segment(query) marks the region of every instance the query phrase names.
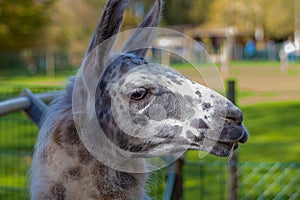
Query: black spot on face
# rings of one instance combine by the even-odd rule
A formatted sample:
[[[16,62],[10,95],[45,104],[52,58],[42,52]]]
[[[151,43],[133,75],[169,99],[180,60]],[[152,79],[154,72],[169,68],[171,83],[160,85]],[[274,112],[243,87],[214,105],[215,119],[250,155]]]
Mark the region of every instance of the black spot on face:
[[[200,91],[196,91],[195,94],[198,95],[199,98],[202,98],[202,95]]]
[[[202,105],[202,109],[205,110],[212,108],[211,104],[209,103],[203,103]]]
[[[191,133],[193,132],[188,130],[186,133],[187,137],[188,138],[194,142],[201,144],[201,142],[202,142],[204,138],[204,134],[200,132],[198,132],[195,134]]]
[[[180,82],[176,76],[169,75],[165,76],[168,78],[173,82],[179,85],[182,85],[181,80]]]
[[[200,119],[201,118],[197,119],[193,119],[190,124],[191,126],[197,129],[209,129],[209,126],[202,120],[204,119]]]

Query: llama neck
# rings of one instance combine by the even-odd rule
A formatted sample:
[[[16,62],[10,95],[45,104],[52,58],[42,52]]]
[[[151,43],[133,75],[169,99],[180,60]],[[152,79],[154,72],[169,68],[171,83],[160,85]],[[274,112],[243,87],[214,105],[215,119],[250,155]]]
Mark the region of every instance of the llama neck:
[[[58,114],[51,114],[47,118],[44,125],[39,134],[38,142],[31,169],[31,189],[32,199],[121,199],[143,199],[144,193],[144,187],[146,180],[146,174],[125,173],[108,167],[104,165],[91,155],[86,149],[80,140],[76,130],[70,109],[66,109]]]

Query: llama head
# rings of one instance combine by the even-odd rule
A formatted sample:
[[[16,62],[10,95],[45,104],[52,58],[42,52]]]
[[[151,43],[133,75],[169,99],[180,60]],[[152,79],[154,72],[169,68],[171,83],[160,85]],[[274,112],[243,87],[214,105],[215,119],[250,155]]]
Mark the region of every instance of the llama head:
[[[191,81],[167,66],[147,62],[145,55],[152,41],[155,29],[146,27],[157,27],[162,4],[162,0],[157,0],[149,13],[138,29],[132,33],[119,54],[112,54],[111,52],[117,37],[127,1],[110,0],[107,5],[98,25],[79,74],[76,79],[73,91],[73,114],[79,135],[83,143],[93,156],[105,163],[117,162],[111,157],[120,156],[135,159],[146,158],[181,153],[188,149],[201,150],[220,156],[228,156],[239,142],[244,143],[248,138],[247,132],[242,124],[243,118],[242,112],[228,100],[216,92],[202,85]],[[102,157],[106,157],[109,161],[104,161]]]

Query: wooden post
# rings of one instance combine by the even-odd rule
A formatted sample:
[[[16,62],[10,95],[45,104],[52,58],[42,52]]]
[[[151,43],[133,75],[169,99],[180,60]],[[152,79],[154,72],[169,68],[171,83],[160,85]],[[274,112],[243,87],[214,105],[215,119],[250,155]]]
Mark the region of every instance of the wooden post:
[[[183,200],[183,170],[184,160],[184,156],[181,156],[176,162],[175,170],[176,176],[176,178],[173,192],[172,199],[173,200]]]
[[[237,166],[238,160],[238,153],[235,151],[229,161],[229,168],[228,187],[229,190],[228,195],[229,193],[228,199],[231,200],[238,200],[238,170]],[[230,101],[235,104],[236,104],[236,98],[235,85],[235,81],[231,80],[229,81],[228,82],[228,87],[227,96]]]
[[[236,98],[235,85],[235,81],[233,80],[229,80],[228,83],[227,98],[234,104],[236,104]]]

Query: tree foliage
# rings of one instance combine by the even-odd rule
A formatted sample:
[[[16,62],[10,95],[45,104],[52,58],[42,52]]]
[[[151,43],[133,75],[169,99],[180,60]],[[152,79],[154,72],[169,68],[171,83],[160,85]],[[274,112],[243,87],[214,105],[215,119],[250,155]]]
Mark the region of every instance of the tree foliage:
[[[236,26],[239,30],[244,31],[254,32],[255,28],[259,27],[263,28],[267,36],[276,38],[285,37],[293,32],[294,24],[294,0],[290,0],[289,2],[282,0],[219,0],[215,0],[211,5],[209,13],[210,17],[208,22],[209,26],[220,27]]]
[[[86,47],[102,10],[107,0],[77,0],[75,1],[63,0],[0,0],[0,51],[12,51],[27,48],[35,48],[62,49],[75,51],[83,51],[83,47]],[[243,31],[254,32],[256,27],[262,27],[267,36],[276,38],[285,37],[293,32],[294,26],[294,3],[296,0],[281,0],[165,0],[165,4],[163,14],[163,23],[167,25],[203,25],[216,28],[234,26]],[[124,23],[124,27],[135,27],[142,20],[142,16],[135,16],[134,10],[137,2],[145,6],[145,14],[153,4],[153,0],[149,1],[141,0],[132,0],[125,14]]]
[[[293,33],[295,26],[294,28],[295,20],[294,22],[295,10],[295,3],[294,5],[295,0],[289,0],[288,4],[287,1],[281,0],[265,0],[264,9],[264,18],[263,25],[265,29],[267,35],[269,35],[275,37],[281,37],[285,36],[285,37],[290,34]]]
[[[210,5],[213,1],[214,0],[166,0],[164,12],[164,19],[166,23],[166,24],[173,25],[195,24],[200,24],[204,23],[207,19],[207,11]]]
[[[50,22],[50,10],[51,6],[55,0],[46,0],[42,1],[32,0],[1,0],[0,3],[0,51],[12,51],[20,49],[29,47],[42,46],[45,41],[43,39],[45,28]]]
[[[54,5],[52,9],[55,14],[52,18],[52,24],[48,30],[48,47],[52,50],[65,50],[73,54],[85,52],[86,48],[87,48],[100,16],[107,1],[108,0],[84,0],[68,1],[60,0]],[[136,27],[140,19],[134,15],[133,9],[126,9],[123,25],[129,27]],[[131,8],[132,4],[128,7]]]
[[[53,5],[52,12],[56,14],[52,16],[52,22],[48,29],[48,33],[47,37],[48,43],[48,48],[52,50],[62,49],[65,50],[79,51],[79,50],[83,51],[82,46],[85,45],[86,49],[90,38],[90,37],[93,32],[102,9],[104,5],[104,0],[76,0],[76,4],[74,1],[59,0]]]

